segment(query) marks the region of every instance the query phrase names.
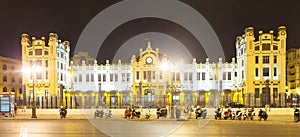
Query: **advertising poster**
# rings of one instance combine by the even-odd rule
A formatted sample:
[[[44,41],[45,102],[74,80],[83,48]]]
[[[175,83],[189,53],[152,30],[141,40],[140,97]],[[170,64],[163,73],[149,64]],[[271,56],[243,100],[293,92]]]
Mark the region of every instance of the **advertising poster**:
[[[10,112],[10,97],[0,97],[0,111],[3,112]]]

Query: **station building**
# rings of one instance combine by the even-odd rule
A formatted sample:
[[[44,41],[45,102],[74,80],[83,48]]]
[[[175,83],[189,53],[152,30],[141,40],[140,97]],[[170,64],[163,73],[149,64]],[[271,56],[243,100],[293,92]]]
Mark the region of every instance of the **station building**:
[[[22,54],[23,76],[22,74],[23,96],[23,105],[30,107],[32,104],[32,102],[36,102],[37,108],[55,108],[63,104],[66,99],[64,95],[64,89],[68,88],[70,81],[70,76],[68,75],[69,65],[70,47],[68,41],[60,42],[62,41],[58,39],[58,35],[54,33],[50,33],[48,42],[43,36],[39,40],[35,37],[31,37],[27,34],[22,34],[21,38]]]
[[[270,30],[267,34],[260,30],[258,35],[255,40],[254,30],[251,26],[245,29],[245,33],[241,36],[238,36],[236,40],[236,50],[238,77],[238,93],[243,95],[243,100],[242,102],[248,106],[263,106],[267,105],[279,107],[282,107],[286,105],[285,103],[286,79],[286,39],[287,37],[286,28],[283,26],[278,27],[277,35],[274,35],[274,31]]]
[[[267,33],[260,31],[256,41],[254,34],[254,30],[251,26],[245,29],[245,34],[236,38],[236,58],[232,58],[231,62],[224,62],[221,57],[217,62],[212,62],[208,58],[203,62],[199,62],[195,59],[186,62],[182,61],[173,61],[166,55],[159,52],[159,49],[153,49],[150,41],[145,45],[145,49],[140,49],[138,55],[132,55],[130,61],[122,60],[115,62],[106,61],[105,64],[99,64],[96,59],[89,57],[88,53],[83,52],[79,52],[70,60],[69,55],[70,50],[69,41],[61,42],[56,34],[50,32],[48,44],[46,44],[45,37],[37,40],[34,36],[30,39],[27,34],[23,34],[21,39],[23,68],[30,68],[29,71],[23,73],[23,95],[24,105],[29,106],[35,96],[37,104],[41,108],[55,108],[58,106],[63,105],[69,108],[93,108],[97,107],[120,108],[128,107],[131,105],[149,107],[180,106],[191,105],[198,106],[215,107],[221,105],[225,106],[229,102],[234,102],[250,106],[260,107],[267,105],[279,107],[286,106],[287,95],[285,91],[289,88],[286,86],[286,27],[280,26],[275,37],[273,29]],[[37,66],[42,67],[41,71],[36,70]]]
[[[237,77],[237,66],[233,57],[232,62],[223,62],[221,57],[217,63],[210,62],[208,58],[202,63],[197,63],[195,58],[189,63],[182,62],[178,64],[169,59],[169,57],[159,52],[159,49],[152,49],[150,41],[148,42],[145,50],[140,49],[139,55],[133,55],[130,62],[126,63],[119,60],[115,63],[110,63],[107,59],[106,64],[98,65],[96,60],[92,61],[91,57],[89,57],[87,53],[81,52],[74,56],[69,66],[73,71],[73,86],[71,91],[80,106],[85,107],[101,106],[113,108],[122,108],[130,106],[130,104],[137,106],[152,107],[172,106],[176,105],[181,106],[189,105],[216,106],[232,101],[238,101],[238,95],[231,91],[236,91]]]

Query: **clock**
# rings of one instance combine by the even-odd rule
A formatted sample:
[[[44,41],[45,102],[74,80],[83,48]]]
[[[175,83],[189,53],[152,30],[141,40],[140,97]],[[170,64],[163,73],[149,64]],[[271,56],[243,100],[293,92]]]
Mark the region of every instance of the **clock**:
[[[146,63],[149,64],[150,64],[154,61],[153,60],[151,57],[147,57],[146,59]]]

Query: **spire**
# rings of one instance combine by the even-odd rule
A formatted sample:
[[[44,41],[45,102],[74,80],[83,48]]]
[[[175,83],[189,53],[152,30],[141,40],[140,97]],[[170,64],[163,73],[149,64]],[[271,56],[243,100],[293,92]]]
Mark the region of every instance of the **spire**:
[[[148,48],[151,48],[151,42],[149,41],[146,43],[148,44]]]

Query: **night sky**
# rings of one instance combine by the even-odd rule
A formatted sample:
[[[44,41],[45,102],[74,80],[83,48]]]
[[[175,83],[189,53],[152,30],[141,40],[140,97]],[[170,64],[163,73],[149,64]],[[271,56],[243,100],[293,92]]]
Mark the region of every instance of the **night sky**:
[[[11,0],[7,1],[1,1],[0,10],[0,56],[21,59],[21,55],[20,34],[27,33],[31,36],[35,36],[39,39],[42,35],[47,37],[50,32],[54,32],[58,34],[60,39],[71,41],[71,57],[81,32],[91,19],[104,9],[118,2],[114,0],[96,0],[92,1],[72,0],[51,0],[46,1],[30,0]],[[283,25],[287,27],[288,39],[287,48],[299,48],[300,36],[296,34],[299,32],[300,19],[298,14],[300,13],[300,1],[294,0],[287,0],[283,1],[275,0],[252,0],[250,1],[242,0],[180,0],[195,9],[206,18],[216,33],[225,52],[226,60],[228,61],[235,56],[235,40],[236,36],[243,34],[245,27],[254,26],[256,37],[259,29],[267,32],[272,29],[276,33],[278,26]],[[103,63],[105,59],[111,59],[111,56],[106,55],[109,46],[114,46],[114,48],[118,48],[129,38],[141,33],[150,32],[161,32],[174,37],[181,42],[187,47],[190,45],[201,45],[198,41],[194,39],[190,33],[176,23],[165,20],[154,18],[145,18],[143,19],[137,19],[123,24],[117,28],[107,37],[102,46],[105,47],[98,53],[98,60]],[[193,55],[199,60],[203,61],[206,56],[197,54]],[[121,33],[124,37],[119,37]],[[185,38],[180,37],[185,35]]]

